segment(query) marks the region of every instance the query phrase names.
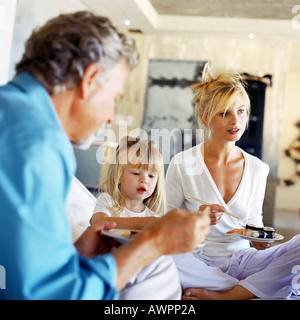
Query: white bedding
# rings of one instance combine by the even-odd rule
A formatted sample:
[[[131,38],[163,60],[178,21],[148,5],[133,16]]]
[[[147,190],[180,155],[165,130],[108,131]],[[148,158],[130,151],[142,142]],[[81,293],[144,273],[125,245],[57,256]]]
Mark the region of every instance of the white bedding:
[[[67,214],[71,228],[72,236],[72,241],[75,242],[86,228],[89,226],[89,221],[93,213],[95,207],[96,199],[82,183],[75,177],[73,178],[71,186],[67,200],[67,204],[66,208]]]

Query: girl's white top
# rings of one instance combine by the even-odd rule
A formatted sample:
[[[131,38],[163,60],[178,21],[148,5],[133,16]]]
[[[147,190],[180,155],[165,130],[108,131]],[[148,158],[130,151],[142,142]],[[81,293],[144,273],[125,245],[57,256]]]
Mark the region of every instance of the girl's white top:
[[[205,241],[205,246],[193,252],[196,254],[204,254],[208,256],[215,257],[229,256],[234,252],[243,249],[249,248],[249,241],[242,239],[236,235],[226,235],[226,232],[236,228],[244,228],[247,223],[259,226],[263,226],[262,217],[262,209],[269,167],[259,159],[241,150],[245,160],[244,172],[240,183],[236,192],[227,204],[225,203],[207,167],[206,167],[202,153],[202,144],[199,145],[177,154],[173,157],[167,171],[166,178],[166,185],[167,207],[168,211],[174,208],[181,208],[197,212],[201,204],[193,200],[186,199],[185,195],[189,194],[202,200],[212,204],[218,204],[224,207],[228,211],[240,216],[242,220],[236,219],[224,213],[218,225],[211,226]]]
[[[106,214],[110,217],[115,216],[108,208],[114,207],[115,203],[111,196],[107,193],[103,193],[98,196],[95,208],[93,213],[102,212]],[[144,211],[142,212],[135,212],[131,211],[126,208],[123,209],[119,215],[116,216],[121,217],[149,217],[153,216],[158,217],[160,216],[156,214],[146,206]]]

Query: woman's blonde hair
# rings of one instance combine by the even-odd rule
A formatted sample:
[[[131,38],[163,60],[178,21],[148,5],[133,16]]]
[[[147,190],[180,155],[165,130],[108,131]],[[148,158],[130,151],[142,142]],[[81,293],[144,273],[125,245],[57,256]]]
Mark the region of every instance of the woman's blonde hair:
[[[120,178],[126,166],[129,165],[135,168],[142,169],[155,172],[158,176],[156,186],[152,195],[143,200],[144,205],[159,215],[163,215],[166,211],[165,191],[164,180],[164,165],[161,153],[155,141],[153,140],[142,140],[139,138],[134,138],[129,136],[125,136],[121,140],[107,168],[106,174],[100,186],[100,190],[108,193],[113,198],[115,205],[109,209],[114,216],[119,216],[120,212],[126,207],[126,201],[119,187]]]
[[[237,97],[240,97],[244,99],[247,113],[249,120],[250,108],[250,99],[245,89],[246,85],[245,81],[238,73],[226,72],[220,74],[214,78],[210,72],[210,65],[208,62],[204,68],[202,75],[202,82],[191,86],[195,93],[193,100],[195,104],[196,111],[198,115],[198,120],[199,124],[209,128],[209,125],[213,117],[220,112],[225,112],[230,109]],[[206,122],[205,124],[204,118]]]

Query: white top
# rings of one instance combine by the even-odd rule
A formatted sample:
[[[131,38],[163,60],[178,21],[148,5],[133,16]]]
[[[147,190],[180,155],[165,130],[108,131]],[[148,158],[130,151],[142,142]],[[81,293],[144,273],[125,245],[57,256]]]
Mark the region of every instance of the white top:
[[[72,236],[72,241],[75,242],[90,224],[89,225],[89,221],[92,216],[94,207],[95,207],[96,199],[80,181],[75,177],[73,177],[71,185],[67,199],[67,203],[66,208],[67,214],[71,228]]]
[[[96,204],[94,211],[94,213],[101,212],[106,214],[110,217],[114,215],[109,211],[108,207],[112,207],[116,204],[115,203],[111,196],[107,193],[101,193],[97,199]],[[158,215],[151,210],[146,206],[144,211],[142,212],[135,212],[131,211],[126,208],[123,209],[118,217],[149,217],[153,216],[158,217],[160,216]]]
[[[235,235],[226,235],[226,232],[236,228],[244,228],[247,223],[262,226],[262,209],[265,192],[266,182],[269,169],[268,165],[257,158],[247,153],[240,149],[244,157],[245,161],[243,176],[236,192],[229,202],[225,203],[203,159],[201,144],[179,153],[173,157],[167,171],[166,180],[166,186],[167,206],[168,210],[175,208],[181,208],[193,211],[197,211],[201,204],[193,200],[185,199],[185,195],[189,194],[202,200],[212,204],[218,204],[224,207],[228,211],[233,213],[243,218],[241,221],[225,214],[224,213],[218,225],[210,226],[210,230],[205,241],[205,245],[201,250],[193,253],[202,254],[213,257],[229,256],[234,252],[249,247],[249,241],[240,238]]]

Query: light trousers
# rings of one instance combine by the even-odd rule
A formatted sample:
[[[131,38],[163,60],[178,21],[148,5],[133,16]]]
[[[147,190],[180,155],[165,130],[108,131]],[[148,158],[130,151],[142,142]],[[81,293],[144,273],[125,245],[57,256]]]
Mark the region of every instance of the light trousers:
[[[175,255],[173,257],[179,272],[179,277],[183,290],[191,287],[196,288],[196,287],[215,291],[221,291],[230,289],[237,285],[241,285],[258,297],[263,298],[289,298],[292,294],[300,296],[300,235],[297,235],[287,242],[277,245],[265,250],[257,250],[253,248],[246,249],[235,253],[229,257],[220,257],[214,258],[203,255],[195,255],[191,253]]]
[[[182,293],[181,287],[176,266],[171,256],[162,256],[149,264],[131,278],[130,282],[126,286],[120,293],[120,300],[177,300],[181,299]]]

